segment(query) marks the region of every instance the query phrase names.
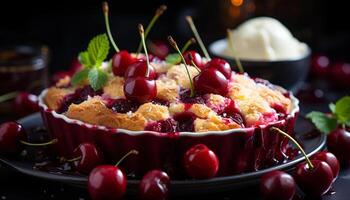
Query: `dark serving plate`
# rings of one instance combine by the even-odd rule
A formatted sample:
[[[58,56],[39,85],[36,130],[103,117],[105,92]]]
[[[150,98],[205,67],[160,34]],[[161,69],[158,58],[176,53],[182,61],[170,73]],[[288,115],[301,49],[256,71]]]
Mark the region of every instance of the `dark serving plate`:
[[[280,170],[291,171],[297,163],[304,161],[303,157],[297,155],[296,159],[277,166],[254,172],[246,173],[232,176],[218,177],[206,180],[173,180],[171,183],[171,188],[172,194],[177,196],[186,195],[190,195],[219,192],[237,190],[244,187],[253,186],[257,184],[261,175],[267,172],[275,170]],[[87,176],[79,175],[73,175],[61,173],[52,173],[44,171],[34,170],[34,162],[24,161],[17,159],[0,157],[0,161],[3,165],[13,169],[21,173],[31,176],[39,178],[81,187],[86,187],[87,180]],[[297,139],[303,146],[309,157],[325,147],[326,137],[324,134],[315,134],[309,135],[313,128],[312,124],[304,118],[299,117],[295,130]],[[21,123],[26,129],[30,129],[43,125],[43,123],[39,113],[23,118],[17,122]],[[128,180],[128,190],[129,194],[133,194],[137,191],[139,180]]]

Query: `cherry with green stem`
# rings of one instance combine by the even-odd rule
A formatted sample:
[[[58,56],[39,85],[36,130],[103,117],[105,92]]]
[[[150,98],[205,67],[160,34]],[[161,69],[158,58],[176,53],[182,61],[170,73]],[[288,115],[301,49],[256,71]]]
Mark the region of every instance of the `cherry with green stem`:
[[[26,134],[24,129],[23,126],[16,122],[12,121],[9,122],[6,122],[0,125],[0,154],[12,154],[19,153],[22,149],[23,145],[31,146],[36,147],[40,147],[54,144],[58,142],[58,140],[54,139],[50,141],[42,143],[33,143],[22,140],[25,138],[25,134]]]
[[[142,76],[136,74],[137,70],[127,70],[129,71],[133,71],[136,73],[134,74],[129,74],[129,72],[126,74],[130,77],[126,77],[126,80],[124,86],[124,93],[126,98],[130,100],[134,100],[139,102],[142,103],[148,102],[155,98],[157,93],[156,82],[152,77],[156,76],[154,75],[153,74],[150,78],[150,70],[151,72],[147,49],[145,43],[144,31],[143,27],[140,23],[139,25],[139,30],[146,57],[146,61],[140,61],[144,63],[142,63],[142,68],[146,67],[145,72],[146,73]],[[132,65],[129,67],[133,67],[136,65]]]
[[[162,15],[167,8],[167,6],[163,5],[162,5],[156,10],[155,14],[146,28],[146,29],[144,33],[144,38],[146,39],[150,31],[159,17]],[[138,46],[136,53],[138,55],[140,52],[142,48],[142,44],[144,42],[141,40]]]
[[[101,165],[92,170],[88,178],[88,189],[91,199],[96,200],[104,199],[109,200],[115,200],[122,199],[126,192],[127,180],[125,173],[121,170],[118,166],[125,158],[131,155],[137,155],[139,151],[131,150],[118,161],[116,165]]]
[[[307,195],[314,196],[321,196],[325,194],[330,188],[333,182],[334,176],[331,167],[326,162],[318,160],[310,160],[303,149],[294,138],[280,129],[275,127],[271,127],[271,131],[282,135],[286,137],[295,144],[305,157],[306,162],[297,165],[294,177],[297,183],[303,192],[304,191]]]
[[[106,29],[107,30],[107,34],[112,44],[112,45],[117,53],[120,51],[115,42],[112,36],[109,23],[109,7],[107,2],[103,2],[102,4],[102,8],[104,16]]]
[[[195,93],[194,88],[193,81],[188,69],[188,67],[186,63],[186,61],[181,52],[175,40],[170,36],[168,36],[168,40],[171,45],[176,50],[180,56],[185,67],[190,83],[191,90],[190,97],[194,97]]]
[[[185,44],[181,50],[181,53],[185,53],[185,52],[188,48],[189,46],[197,42],[196,41],[194,38],[190,38]]]
[[[241,63],[239,58],[237,57],[236,52],[233,45],[234,44],[232,34],[228,28],[227,31],[227,36],[229,41],[228,43],[230,48],[232,52],[237,66],[240,73],[243,74],[244,72],[244,70]]]
[[[204,44],[199,34],[195,25],[191,16],[186,16],[186,19],[189,24],[190,27],[197,41],[198,42],[203,53],[208,60],[210,60],[210,57],[208,52],[204,45]]]

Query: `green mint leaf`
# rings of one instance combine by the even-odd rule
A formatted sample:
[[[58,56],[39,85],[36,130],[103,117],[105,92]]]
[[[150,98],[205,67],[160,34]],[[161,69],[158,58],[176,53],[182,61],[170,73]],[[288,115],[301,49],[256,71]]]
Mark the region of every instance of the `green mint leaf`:
[[[334,103],[330,103],[329,106],[329,108],[334,115],[335,112],[335,104]]]
[[[175,53],[173,54],[169,54],[165,59],[166,62],[170,64],[177,64],[181,62],[181,58],[179,54]]]
[[[334,130],[337,126],[337,121],[336,119],[321,112],[313,111],[306,115],[306,118],[310,119],[319,131],[327,134]]]
[[[89,55],[91,61],[94,66],[100,66],[103,61],[104,60],[105,60],[108,54],[109,50],[110,47],[108,38],[106,34],[102,34],[94,37],[90,42],[88,46],[87,51]]]
[[[86,51],[84,51],[80,53],[78,57],[78,58],[80,62],[85,67],[92,67],[94,64],[91,60],[88,52]]]
[[[108,77],[106,73],[100,69],[96,68],[94,68],[90,70],[88,74],[88,79],[90,84],[92,88],[96,91],[102,88],[106,83],[108,79]]]
[[[345,96],[336,102],[335,107],[335,112],[334,112],[339,122],[339,123],[344,124],[349,124],[350,122],[350,96]]]
[[[84,68],[84,69],[74,74],[74,76],[72,78],[71,82],[73,86],[75,86],[79,84],[85,80],[87,79],[90,69],[88,68]]]

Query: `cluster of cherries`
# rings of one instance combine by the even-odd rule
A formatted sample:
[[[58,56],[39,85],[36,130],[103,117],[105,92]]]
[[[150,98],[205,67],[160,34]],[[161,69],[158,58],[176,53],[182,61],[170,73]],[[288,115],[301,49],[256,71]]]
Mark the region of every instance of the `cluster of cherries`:
[[[331,59],[325,55],[321,54],[315,54],[317,55],[313,55],[311,62],[311,74],[318,77],[325,78],[329,79],[331,82],[338,86],[346,87],[350,87],[350,63],[340,62],[331,62]]]
[[[266,174],[262,177],[260,182],[261,194],[265,199],[276,199],[287,200],[292,199],[295,194],[296,184],[308,195],[313,196],[321,196],[328,192],[332,184],[338,176],[340,167],[337,157],[333,154],[327,151],[321,151],[314,155],[309,159],[296,141],[285,133],[278,129],[272,131],[277,131],[292,140],[300,149],[308,161],[297,165],[294,174],[294,178],[290,175],[281,171],[273,171]],[[92,143],[81,143],[72,153],[71,158],[60,159],[62,161],[69,162],[76,171],[83,174],[89,174],[88,183],[88,189],[92,199],[120,199],[125,195],[126,191],[127,179],[125,174],[118,166],[127,156],[139,153],[135,150],[132,150],[127,154],[115,165],[105,165],[102,152]],[[204,144],[197,144],[187,150],[183,156],[183,166],[188,176],[195,179],[208,179],[216,176],[219,169],[219,160],[216,154]],[[15,122],[7,122],[0,125],[0,154],[9,155],[19,154],[23,149],[23,145],[38,146],[44,146],[54,144],[58,140],[54,140],[40,144],[25,142],[24,139],[26,134],[22,126]],[[165,199],[169,196],[170,183],[170,179],[166,172],[159,170],[151,170],[145,174],[141,180],[139,187],[139,199]],[[349,151],[350,146],[349,143],[350,133],[343,129],[338,129],[330,134],[328,143],[329,150],[335,153],[343,163],[350,163],[349,155],[342,153]]]
[[[89,174],[88,181],[88,190],[92,199],[120,199],[126,194],[127,179],[125,174],[118,166],[126,157],[132,154],[138,154],[137,150],[132,150],[119,160],[116,165],[108,165],[104,164],[104,157],[102,152],[92,143],[81,143],[72,153],[71,158],[61,158],[61,162],[66,162],[71,163],[74,170],[83,174]],[[198,144],[189,149],[184,155],[183,159],[184,167],[189,177],[197,179],[205,179],[215,177],[219,168],[219,162],[216,154],[203,144]],[[23,149],[23,145],[38,146],[54,145],[57,140],[53,140],[45,143],[30,143],[24,141],[26,133],[23,127],[19,124],[15,122],[7,122],[0,125],[0,154],[7,155],[12,155],[19,154]],[[150,200],[163,200],[168,198],[170,186],[170,179],[166,172],[154,169],[146,173],[141,180],[139,187],[139,198]]]
[[[340,162],[345,165],[348,165],[350,161],[350,156],[343,153],[350,150],[350,133],[344,129],[337,129],[329,134],[327,142],[328,151],[321,151],[312,156],[310,160],[300,146],[289,136],[289,139],[296,143],[304,155],[307,161],[298,165],[297,166],[294,172],[294,178],[290,175],[281,171],[273,171],[266,174],[261,178],[260,187],[261,193],[264,199],[270,199],[291,200],[295,194],[296,187],[296,183],[306,195],[313,197],[318,197],[327,193],[338,176],[340,168],[340,164],[337,158],[339,158]]]

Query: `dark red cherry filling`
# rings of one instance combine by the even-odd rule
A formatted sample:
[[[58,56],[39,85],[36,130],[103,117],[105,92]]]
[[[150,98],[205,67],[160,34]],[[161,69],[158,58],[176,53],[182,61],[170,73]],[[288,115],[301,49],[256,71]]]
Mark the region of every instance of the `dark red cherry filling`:
[[[173,119],[169,118],[169,119],[159,121],[151,123],[146,126],[145,130],[153,131],[157,132],[168,133],[176,132],[177,122]]]
[[[84,101],[90,96],[91,97],[102,94],[102,90],[95,91],[90,87],[92,86],[84,86],[86,87],[76,89],[74,93],[67,95],[64,97],[58,110],[57,111],[58,113],[62,113],[67,111],[69,106],[72,104],[79,104]]]
[[[120,113],[125,113],[130,112],[128,111],[134,112],[139,108],[140,104],[137,102],[126,99],[118,99],[114,100],[108,100],[107,107],[111,109],[115,112]]]
[[[203,96],[199,96],[197,95],[193,97],[191,97],[191,90],[189,89],[181,89],[180,94],[179,93],[181,102],[186,103],[195,104],[195,103],[199,104],[203,104],[205,103],[207,98],[206,99],[205,95]]]
[[[174,115],[174,118],[177,122],[177,131],[180,132],[193,132],[194,130],[194,121],[196,118],[196,117],[193,113],[189,112],[185,112]]]

